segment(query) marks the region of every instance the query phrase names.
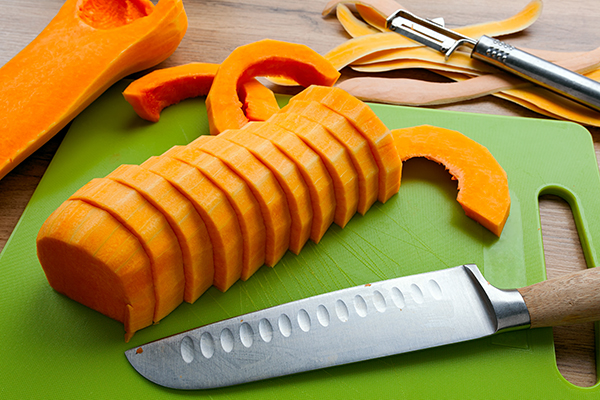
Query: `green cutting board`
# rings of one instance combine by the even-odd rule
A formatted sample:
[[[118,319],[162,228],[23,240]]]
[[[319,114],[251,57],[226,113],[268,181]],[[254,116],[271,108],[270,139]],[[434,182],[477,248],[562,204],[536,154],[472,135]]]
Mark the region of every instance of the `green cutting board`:
[[[177,144],[185,144],[208,131],[204,99],[192,99],[166,109],[156,125],[139,119],[120,94],[128,82],[119,82],[76,118],[0,257],[0,399],[114,399],[127,398],[147,399],[178,398],[189,395],[199,398],[227,399],[420,398],[599,398],[600,388],[578,388],[564,380],[556,368],[551,329],[512,332],[465,343],[215,390],[185,392],[166,389],[145,380],[128,364],[123,352],[129,348],[211,322],[325,292],[384,279],[451,267],[466,263],[476,263],[490,282],[502,288],[520,287],[546,279],[538,202],[541,193],[560,194],[572,206],[588,265],[597,265],[596,245],[600,242],[600,177],[590,134],[578,125],[562,122],[482,115],[380,105],[371,106],[389,128],[431,124],[458,130],[486,146],[508,173],[512,204],[510,216],[500,239],[464,215],[456,200],[457,186],[442,166],[420,158],[405,163],[400,192],[385,204],[376,203],[365,216],[356,215],[344,230],[332,225],[320,244],[308,243],[299,256],[289,253],[273,268],[263,267],[247,282],[237,282],[226,294],[212,288],[193,305],[183,304],[159,323],[136,333],[130,343],[124,343],[122,325],[51,290],[36,257],[35,239],[42,222],[73,192],[94,177],[103,177],[122,163],[139,164]]]

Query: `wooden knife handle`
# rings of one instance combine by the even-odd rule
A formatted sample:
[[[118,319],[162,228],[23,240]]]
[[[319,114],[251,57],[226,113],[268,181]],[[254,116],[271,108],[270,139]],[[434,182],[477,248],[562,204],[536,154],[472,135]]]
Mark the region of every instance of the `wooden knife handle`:
[[[531,285],[518,290],[526,303],[531,319],[531,328],[567,325],[600,320],[600,268],[591,268],[589,269]]]

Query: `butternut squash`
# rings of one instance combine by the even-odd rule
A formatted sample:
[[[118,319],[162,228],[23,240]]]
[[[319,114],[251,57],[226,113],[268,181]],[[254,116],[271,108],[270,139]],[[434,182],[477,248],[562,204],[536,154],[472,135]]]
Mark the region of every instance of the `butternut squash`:
[[[238,130],[226,130],[219,135],[220,138],[225,139],[244,147],[249,151],[266,166],[270,169],[278,181],[287,198],[291,220],[289,249],[297,255],[309,238],[312,224],[313,214],[309,190],[296,164],[268,140],[252,134]]]
[[[336,202],[336,210],[334,216],[334,222],[342,228],[347,224],[357,211],[359,195],[357,174],[347,151],[334,136],[329,133],[322,125],[298,114],[288,112],[274,114],[267,122],[272,123],[294,133],[300,138],[314,151],[320,156],[332,180]]]
[[[161,110],[167,107],[176,104],[185,99],[207,95],[220,64],[204,63],[189,63],[183,65],[156,70],[132,82],[123,92],[124,97],[132,106],[135,112],[142,118],[152,122],[159,122]],[[259,120],[266,119],[279,109],[273,92],[255,79],[251,79],[243,84],[240,89],[240,96],[244,104],[243,108],[248,118],[252,120]]]
[[[178,240],[163,215],[159,212],[135,190],[110,179],[102,178],[95,178],[72,195],[69,199],[85,201],[107,212],[129,230],[139,241],[146,252],[150,261],[156,302],[153,321],[158,322],[172,311],[183,301],[184,279],[182,255]]]
[[[272,267],[276,264],[285,253],[289,246],[291,219],[285,195],[276,179],[268,168],[258,160],[245,148],[223,139],[217,137],[202,135],[187,146],[199,149],[220,159],[248,184],[259,205],[266,230],[266,243],[265,264]]]
[[[250,189],[243,179],[242,179],[218,158],[191,146],[175,146],[162,155],[171,157],[187,163],[197,168],[215,185],[223,191],[237,215],[241,231],[243,244],[242,257],[242,266],[241,279],[246,280],[264,264],[266,248],[266,230],[259,205]]]
[[[378,197],[378,180],[379,170],[372,153],[366,140],[350,123],[347,119],[328,108],[315,101],[310,101],[294,100],[280,110],[283,112],[290,112],[302,115],[307,118],[319,123],[323,126],[346,148],[348,152],[358,177],[359,195],[357,210],[361,215],[365,214]]]
[[[290,101],[305,100],[314,100],[343,116],[359,131],[368,142],[379,169],[379,189],[378,198],[380,202],[385,202],[398,191],[400,183],[401,167],[394,141],[387,128],[369,107],[340,88],[319,86],[313,85],[293,97]]]
[[[215,135],[227,129],[239,129],[249,121],[242,111],[242,105],[238,96],[238,89],[242,83],[256,76],[285,76],[304,86],[315,84],[329,86],[334,84],[339,76],[339,72],[326,60],[320,55],[308,47],[303,45],[267,39],[237,47],[223,62],[218,71],[206,100],[209,124],[211,134]]]
[[[415,127],[391,130],[402,162],[414,157],[423,157],[445,165],[448,170],[458,181],[458,195],[457,200],[463,208],[467,216],[475,220],[496,235],[500,236],[509,214],[510,208],[510,197],[506,173],[488,150],[483,146],[457,131],[426,125]]]
[[[148,0],[125,0],[117,2],[108,0],[67,0],[54,18],[36,39],[0,69],[0,102],[4,107],[0,122],[0,179],[63,128],[74,117],[116,81],[134,72],[149,68],[163,61],[173,53],[179,44],[187,28],[187,17],[184,10],[182,0],[162,0],[155,6]]]
[[[191,201],[206,225],[213,248],[214,270],[214,277],[213,286],[224,292],[240,278],[242,267],[242,238],[240,226],[235,212],[223,192],[219,189],[196,168],[184,162],[166,156],[150,157],[140,166],[161,176],[167,180]]]
[[[139,193],[153,206],[164,215],[177,238],[180,244],[182,252],[185,281],[184,302],[193,303],[212,285],[214,272],[213,255],[212,247],[206,226],[194,207],[189,200],[163,178],[136,165],[123,164],[106,177],[134,189]]]
[[[135,236],[108,213],[85,202],[78,200],[67,200],[44,222],[37,236],[37,254],[49,283],[53,289],[86,306],[123,323],[126,331],[125,340],[128,341],[136,331],[152,324],[155,310],[155,294],[150,262],[142,246]]]
[[[379,30],[362,21],[356,17],[354,15],[347,6],[342,3],[338,3],[336,7],[336,16],[338,20],[348,34],[352,37],[361,36],[380,32]]]
[[[336,202],[332,180],[321,158],[296,135],[274,124],[263,122],[252,122],[245,125],[240,131],[245,134],[258,136],[269,141],[294,162],[299,169],[309,189],[313,214],[313,218],[310,237],[313,242],[318,243],[333,222],[336,206]]]

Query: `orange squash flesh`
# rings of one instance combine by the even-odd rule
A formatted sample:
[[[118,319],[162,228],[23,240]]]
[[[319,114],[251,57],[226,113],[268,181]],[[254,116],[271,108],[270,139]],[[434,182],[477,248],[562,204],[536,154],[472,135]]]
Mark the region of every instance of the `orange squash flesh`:
[[[220,64],[204,63],[189,63],[183,65],[156,70],[132,82],[123,92],[124,97],[132,106],[134,110],[141,118],[154,122],[159,122],[161,112],[164,108],[178,103],[183,100],[207,95],[211,87]],[[263,85],[255,79],[251,79],[243,84],[240,89],[240,96],[244,102],[244,110],[248,118],[252,120],[266,118],[279,109],[277,102],[272,91]]]
[[[241,84],[257,76],[285,76],[304,86],[315,84],[327,86],[333,85],[339,77],[339,73],[331,64],[315,51],[303,45],[266,39],[236,48],[223,62],[218,71],[206,100],[209,124],[211,134],[215,135],[228,129],[239,129],[249,121],[242,111],[242,105],[238,96],[238,90]]]
[[[136,331],[152,324],[155,307],[155,297],[150,262],[140,242],[122,225],[108,213],[85,202],[77,200],[66,200],[44,223],[37,236],[37,254],[51,287],[74,300],[124,324],[127,342]]]
[[[379,170],[371,152],[369,145],[363,136],[351,125],[347,119],[328,108],[315,101],[307,101],[297,100],[289,103],[281,109],[281,112],[290,112],[302,115],[307,118],[324,126],[347,150],[351,159],[358,176],[359,194],[359,198],[357,210],[363,216],[377,199],[378,195],[378,178]]]
[[[336,201],[336,210],[334,216],[334,222],[343,228],[356,213],[359,199],[358,182],[357,174],[347,151],[334,136],[329,133],[322,125],[298,114],[288,112],[274,114],[267,122],[272,123],[294,133],[299,137],[320,156],[332,179]]]
[[[220,159],[248,184],[260,206],[266,230],[266,245],[265,264],[272,267],[281,259],[289,247],[291,219],[286,196],[271,171],[245,148],[229,141],[212,136],[201,136],[187,146],[197,148]]]
[[[401,170],[402,166],[392,137],[388,129],[367,105],[343,90],[338,88],[313,85],[293,97],[290,101],[303,100],[309,101],[314,100],[343,116],[359,131],[368,142],[379,169],[379,190],[378,199],[382,202],[386,201],[399,190]]]
[[[252,122],[244,126],[240,131],[246,134],[252,134],[270,141],[296,164],[309,189],[313,214],[310,238],[317,244],[333,222],[336,206],[336,200],[332,180],[320,157],[293,133],[273,124],[265,122]]]
[[[183,262],[181,249],[177,238],[162,214],[147,201],[135,190],[107,178],[96,178],[85,185],[71,196],[70,199],[85,201],[107,212],[135,235],[142,245],[150,260],[155,292],[156,302],[154,317],[154,322],[158,322],[176,308],[183,300],[183,294],[185,283],[183,269]]]
[[[185,281],[184,302],[193,303],[212,285],[214,272],[213,255],[212,247],[206,226],[194,207],[179,191],[163,178],[136,165],[130,165],[124,164],[109,174],[108,178],[134,189],[139,193],[153,206],[164,215],[176,236],[180,244],[182,252]]]
[[[266,231],[260,207],[248,185],[234,172],[218,158],[191,146],[175,146],[163,154],[187,163],[197,168],[214,184],[224,193],[237,214],[243,240],[243,254],[241,279],[246,280],[256,272],[265,262],[266,236]]]
[[[309,190],[297,166],[270,141],[238,130],[226,130],[220,134],[219,138],[228,140],[247,149],[266,166],[270,169],[278,181],[287,198],[291,220],[289,248],[294,254],[298,254],[310,236],[313,214]]]
[[[213,256],[215,268],[213,285],[224,292],[240,278],[242,267],[242,238],[241,231],[236,214],[223,192],[219,189],[196,168],[184,162],[165,156],[156,156],[148,159],[140,166],[159,175],[166,179],[191,201],[206,225],[213,247]]]
[[[38,37],[12,59],[0,68],[0,102],[4,108],[0,118],[0,179],[62,129],[80,112],[114,83],[123,77],[158,64],[170,56],[178,46],[187,28],[187,18],[181,0],[162,0],[155,6],[148,0],[124,0],[119,2],[107,0],[68,0]]]
[[[391,130],[402,161],[415,157],[423,157],[443,164],[458,181],[458,195],[457,200],[465,210],[465,214],[478,222],[499,237],[510,212],[510,197],[506,173],[486,148],[473,140],[458,132],[433,126],[424,125],[415,127]]]

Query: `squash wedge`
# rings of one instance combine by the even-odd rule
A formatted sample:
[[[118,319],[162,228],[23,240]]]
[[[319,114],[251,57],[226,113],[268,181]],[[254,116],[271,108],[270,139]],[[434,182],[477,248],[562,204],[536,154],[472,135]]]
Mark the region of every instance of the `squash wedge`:
[[[137,71],[144,70],[160,63],[174,52],[187,30],[187,17],[184,10],[182,0],[162,0],[155,6],[148,0],[125,0],[117,2],[108,0],[68,0],[48,25],[31,43],[0,69],[0,102],[4,108],[0,118],[0,179],[13,168],[45,143],[102,93],[118,80]]]
[[[242,179],[218,158],[191,146],[175,146],[163,154],[187,163],[197,168],[215,185],[222,190],[237,214],[243,240],[243,251],[241,279],[246,280],[251,276],[265,263],[266,243],[266,230],[259,204],[245,181]]]
[[[339,88],[313,85],[293,97],[290,101],[303,100],[314,100],[343,116],[359,131],[368,142],[379,169],[379,191],[378,198],[382,203],[386,201],[399,190],[401,170],[401,163],[392,137],[388,129],[366,104]]]
[[[271,171],[245,148],[229,141],[212,136],[202,135],[187,146],[197,148],[220,159],[248,184],[260,206],[266,230],[266,246],[265,265],[272,267],[277,263],[289,248],[291,218],[286,196]]]
[[[156,302],[154,317],[154,322],[158,322],[182,303],[185,283],[182,254],[180,246],[176,236],[163,215],[139,194],[136,190],[112,180],[105,178],[97,178],[90,181],[71,196],[70,200],[79,200],[87,202],[107,212],[130,231],[141,243],[150,260],[155,292]]]
[[[302,115],[307,118],[319,123],[327,129],[347,150],[354,166],[358,177],[359,195],[357,210],[363,216],[377,199],[378,193],[378,179],[379,169],[374,159],[368,144],[364,137],[352,126],[347,119],[328,108],[315,101],[306,101],[298,100],[289,103],[281,109],[281,112],[290,112]]]
[[[317,244],[333,222],[336,208],[336,200],[332,180],[321,158],[305,143],[293,133],[274,124],[263,122],[251,122],[239,130],[246,134],[252,134],[272,142],[276,147],[293,161],[299,169],[309,189],[313,214],[310,239]]]
[[[163,214],[176,235],[181,247],[185,280],[184,301],[192,304],[212,285],[214,272],[213,255],[212,247],[206,226],[194,207],[179,191],[163,178],[136,165],[123,164],[109,174],[108,178],[134,189],[139,193],[153,206]]]
[[[240,278],[242,267],[242,236],[236,213],[223,193],[195,167],[181,161],[165,156],[157,156],[149,158],[140,166],[161,176],[167,180],[191,201],[206,225],[212,245],[215,270],[213,284],[218,289],[224,292]]]
[[[447,129],[426,125],[415,127],[391,130],[402,161],[415,157],[423,157],[445,165],[448,170],[458,181],[458,195],[457,200],[463,208],[466,215],[479,223],[496,235],[500,236],[509,214],[510,208],[510,196],[506,173],[488,150],[483,146],[459,132]]]
[[[287,112],[275,114],[266,121],[277,125],[297,135],[314,151],[319,155],[328,171],[333,183],[336,200],[336,209],[333,222],[343,228],[356,213],[359,199],[358,180],[357,173],[345,147],[320,124],[298,114]]]
[[[226,130],[219,135],[220,138],[228,140],[247,149],[266,166],[270,169],[278,181],[287,198],[291,219],[290,243],[289,248],[294,254],[298,254],[310,236],[313,214],[309,190],[297,166],[269,140],[237,130]]]
[[[142,246],[135,236],[108,213],[85,202],[77,200],[67,200],[44,222],[37,236],[37,254],[49,283],[53,289],[76,301],[124,324],[126,342],[137,331],[152,324],[155,310],[155,297],[150,262]]]
[[[213,136],[227,129],[239,129],[248,122],[248,118],[244,115],[238,95],[238,90],[241,84],[257,76],[283,76],[291,79],[303,86],[314,84],[329,86],[336,82],[340,74],[326,59],[305,45],[296,44],[268,39],[264,39],[237,48],[222,62],[206,100],[210,132]]]

